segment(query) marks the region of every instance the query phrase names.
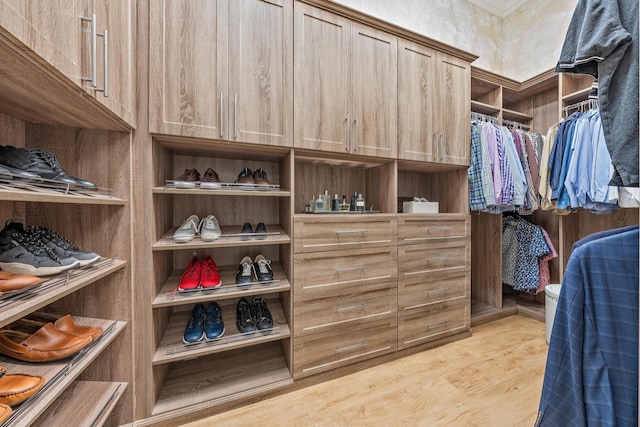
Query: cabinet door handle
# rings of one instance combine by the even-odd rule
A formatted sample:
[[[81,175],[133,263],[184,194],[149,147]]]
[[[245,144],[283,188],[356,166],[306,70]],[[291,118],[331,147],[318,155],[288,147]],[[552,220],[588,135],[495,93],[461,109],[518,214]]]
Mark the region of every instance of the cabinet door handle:
[[[97,27],[97,23],[96,14],[94,13],[89,17],[81,17],[82,22],[83,21],[91,23],[91,77],[81,77],[81,81],[90,81],[93,88],[97,88]]]
[[[341,273],[345,272],[362,270],[362,271],[366,270],[366,266],[362,265],[364,266],[359,266],[346,268],[336,269],[336,273]]]
[[[109,91],[109,83],[108,60],[109,43],[108,34],[108,30],[106,29],[101,33],[96,34],[103,38],[103,66],[104,84],[102,89],[95,88],[95,92],[102,92],[104,97],[108,97]]]
[[[345,149],[347,152],[350,151],[350,133],[351,135],[350,128],[350,118],[348,113],[345,119],[346,135],[346,147]]]
[[[447,257],[435,257],[431,258],[425,258],[425,261],[428,263],[434,261],[446,261],[447,259]]]
[[[220,95],[220,107],[219,118],[220,136],[222,137],[224,136],[223,123],[223,114],[224,102],[223,93],[221,90]]]
[[[360,229],[358,230],[336,230],[336,234],[338,235],[343,234],[363,234],[368,233],[368,230],[364,229]]]
[[[450,231],[451,227],[445,226],[441,226],[443,227],[425,227],[428,234],[433,230],[434,231],[438,230],[441,231],[446,232]]]
[[[346,352],[349,351],[364,347],[367,345],[367,342],[360,342],[360,343],[349,346],[338,348],[336,348],[335,352],[338,353]]]
[[[425,294],[427,294],[427,296],[437,295],[446,294],[450,292],[450,290],[449,288],[446,288],[442,289],[429,291]]]
[[[336,312],[339,313],[357,310],[366,308],[367,306],[367,304],[362,304],[358,305],[349,307],[339,308],[336,309]]]
[[[451,322],[447,320],[444,321],[439,323],[428,325],[427,324],[427,328],[428,330],[440,328],[445,326],[449,324]]]
[[[356,152],[358,151],[359,142],[358,135],[358,128],[357,121],[358,123],[358,118],[356,117],[353,123],[354,123],[355,133],[355,140],[354,147],[353,151]]]
[[[238,95],[234,93],[234,139],[238,139]]]

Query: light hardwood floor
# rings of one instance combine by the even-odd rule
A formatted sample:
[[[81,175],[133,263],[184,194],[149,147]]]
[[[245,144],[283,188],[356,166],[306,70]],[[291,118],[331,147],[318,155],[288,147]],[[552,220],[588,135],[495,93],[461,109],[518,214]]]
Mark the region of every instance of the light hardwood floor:
[[[533,426],[539,402],[547,351],[544,323],[517,315],[472,328],[472,337],[323,383],[269,399],[184,425],[184,427],[227,426],[428,426],[485,426],[498,427]]]

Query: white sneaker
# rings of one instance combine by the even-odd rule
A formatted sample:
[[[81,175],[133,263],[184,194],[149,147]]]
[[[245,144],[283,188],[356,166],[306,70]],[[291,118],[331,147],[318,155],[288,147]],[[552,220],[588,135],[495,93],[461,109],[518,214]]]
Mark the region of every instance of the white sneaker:
[[[176,243],[185,243],[190,241],[194,239],[195,235],[198,233],[200,220],[197,215],[190,215],[174,233],[173,238]]]
[[[209,215],[202,219],[199,224],[199,228],[200,236],[203,241],[208,242],[213,241],[221,237],[221,230],[217,219],[213,215]]]

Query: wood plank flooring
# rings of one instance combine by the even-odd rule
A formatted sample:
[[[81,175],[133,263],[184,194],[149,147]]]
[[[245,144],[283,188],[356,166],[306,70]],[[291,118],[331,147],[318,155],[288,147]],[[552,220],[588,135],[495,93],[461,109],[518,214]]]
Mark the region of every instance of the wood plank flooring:
[[[544,322],[516,315],[474,327],[472,337],[385,364],[193,422],[183,427],[228,426],[428,426],[483,426],[500,427],[533,426],[541,393],[547,350]]]

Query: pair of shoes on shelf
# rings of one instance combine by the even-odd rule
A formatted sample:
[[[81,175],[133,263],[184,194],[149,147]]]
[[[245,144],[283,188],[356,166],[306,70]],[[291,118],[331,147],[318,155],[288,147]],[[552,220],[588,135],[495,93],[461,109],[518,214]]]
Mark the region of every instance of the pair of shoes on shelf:
[[[237,324],[238,330],[242,333],[251,333],[257,330],[262,330],[271,329],[273,326],[273,321],[272,316],[268,308],[266,300],[262,297],[254,297],[250,303],[245,297],[241,298],[237,304]]]
[[[254,261],[249,256],[245,256],[240,262],[238,272],[236,276],[236,283],[239,287],[248,288],[256,281],[265,284],[273,281],[273,271],[271,267],[271,261],[266,259],[263,255],[257,255]]]
[[[200,184],[200,188],[207,189],[216,189],[221,188],[221,183],[218,174],[212,169],[208,167],[202,177],[195,167],[194,169],[185,169],[182,175],[181,175],[174,180],[174,188],[195,188],[198,183]]]
[[[202,262],[194,255],[182,275],[177,287],[177,290],[182,292],[187,291],[191,291],[200,289],[205,290],[218,288],[222,283],[220,277],[218,268],[214,260],[209,255]]]
[[[9,219],[0,233],[0,269],[11,273],[38,276],[57,274],[75,267],[88,265],[99,260],[101,255],[91,252],[81,250],[67,239],[55,232],[44,227],[36,227],[30,226],[25,229],[21,223]]]
[[[45,385],[46,381],[44,377],[37,375],[31,375],[19,373],[12,374],[8,374],[6,367],[0,367],[0,424],[10,417],[12,412],[11,407],[22,403],[35,394]]]
[[[204,304],[199,303],[194,306],[190,313],[188,322],[183,335],[183,344],[191,344],[203,341],[210,341],[224,336],[225,329],[219,304],[211,301],[205,310]]]
[[[220,238],[221,234],[219,223],[215,216],[211,215],[207,216],[201,219],[196,215],[189,216],[173,234],[173,238],[176,243],[186,243],[194,239],[196,235],[199,235],[201,239],[206,242],[210,242]]]
[[[262,222],[258,223],[254,231],[250,223],[247,222],[243,224],[241,231],[241,240],[248,240],[252,238],[255,238],[259,240],[264,240],[267,235],[267,230],[265,224]]]
[[[0,164],[12,174],[25,179],[36,179],[40,178],[47,179],[67,184],[88,188],[96,188],[95,184],[89,181],[71,176],[63,168],[55,155],[42,149],[36,148],[17,148],[8,144],[7,146],[0,146]]]
[[[0,271],[0,295],[5,293],[19,290],[27,288],[41,283],[41,279],[37,276],[11,273],[4,271]]]
[[[66,315],[52,322],[45,318],[21,319],[11,325],[12,329],[0,330],[0,354],[19,360],[27,362],[46,362],[60,360],[74,355],[92,343],[102,332],[101,328],[76,325],[70,315]]]
[[[267,176],[267,172],[263,169],[259,168],[252,172],[251,169],[245,167],[238,175],[235,183],[239,184],[254,185],[270,185],[270,183]]]

